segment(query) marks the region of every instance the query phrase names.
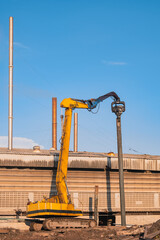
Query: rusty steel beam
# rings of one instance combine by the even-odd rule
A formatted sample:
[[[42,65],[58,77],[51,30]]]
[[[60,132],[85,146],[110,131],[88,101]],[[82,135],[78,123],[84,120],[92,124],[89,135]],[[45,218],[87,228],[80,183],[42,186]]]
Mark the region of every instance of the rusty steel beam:
[[[56,151],[57,149],[57,98],[52,98],[52,149],[53,147]]]

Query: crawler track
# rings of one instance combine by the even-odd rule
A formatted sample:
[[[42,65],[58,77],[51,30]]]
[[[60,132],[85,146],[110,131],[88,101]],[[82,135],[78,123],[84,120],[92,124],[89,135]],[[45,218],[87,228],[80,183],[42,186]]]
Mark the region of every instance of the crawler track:
[[[50,218],[46,219],[43,221],[36,220],[36,219],[30,223],[30,231],[41,231],[42,229],[51,231],[57,228],[91,228],[96,227],[96,223],[95,220],[90,219],[72,218],[59,217],[57,218]]]

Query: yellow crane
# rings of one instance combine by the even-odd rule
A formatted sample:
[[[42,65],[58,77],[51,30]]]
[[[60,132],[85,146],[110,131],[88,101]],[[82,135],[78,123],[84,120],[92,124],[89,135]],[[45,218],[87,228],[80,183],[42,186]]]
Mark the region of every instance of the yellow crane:
[[[56,181],[57,195],[51,197],[47,199],[45,197],[42,201],[34,202],[29,202],[27,206],[27,217],[35,219],[31,222],[30,229],[32,230],[39,231],[42,227],[45,229],[51,230],[57,227],[66,227],[70,226],[75,227],[93,227],[97,224],[94,220],[90,220],[77,218],[72,218],[82,216],[82,211],[74,208],[74,204],[72,203],[70,195],[67,186],[67,171],[68,161],[69,147],[71,126],[72,112],[75,108],[93,110],[97,105],[97,104],[109,97],[113,97],[116,102],[120,101],[118,96],[115,92],[111,92],[96,99],[83,100],[75,99],[68,98],[63,100],[60,105],[63,108],[65,108],[65,117],[63,127],[63,131],[61,141],[61,145],[59,157],[56,177]]]

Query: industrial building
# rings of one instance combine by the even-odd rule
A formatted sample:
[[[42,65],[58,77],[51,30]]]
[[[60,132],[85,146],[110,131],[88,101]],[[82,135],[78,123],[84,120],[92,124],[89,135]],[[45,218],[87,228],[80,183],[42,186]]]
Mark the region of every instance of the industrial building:
[[[59,155],[59,151],[52,150],[41,150],[38,148],[30,149],[12,149],[11,151],[6,148],[0,148],[0,215],[15,215],[19,210],[25,213],[26,207],[28,201],[40,201],[44,196],[48,197],[56,193],[55,179],[56,175],[56,169]],[[100,221],[102,220],[103,224],[108,224],[107,221],[111,221],[116,224],[120,224],[120,203],[119,184],[118,161],[117,155],[111,156],[105,153],[73,152],[69,152],[67,184],[75,207],[81,209],[88,218],[93,218],[94,206],[94,196],[95,186],[98,186],[98,208]],[[160,207],[160,157],[148,155],[134,155],[124,154],[124,180],[125,194],[126,216],[127,224],[145,224],[159,219]]]

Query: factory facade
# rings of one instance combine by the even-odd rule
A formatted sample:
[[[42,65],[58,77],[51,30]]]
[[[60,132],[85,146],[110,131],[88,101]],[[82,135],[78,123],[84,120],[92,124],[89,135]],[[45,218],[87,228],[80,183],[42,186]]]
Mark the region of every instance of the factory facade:
[[[26,212],[26,206],[28,201],[39,201],[56,193],[56,188],[55,183],[57,163],[58,163],[59,151],[49,150],[41,150],[37,149],[33,150],[15,149],[10,151],[5,148],[0,148],[0,215],[14,215],[19,211]],[[100,219],[111,218],[115,223],[120,224],[120,204],[119,183],[118,160],[117,155],[111,156],[105,153],[73,152],[69,152],[67,185],[75,207],[81,209],[87,217],[93,218],[94,208],[94,202],[95,186],[98,186],[98,208]],[[140,224],[152,222],[159,219],[160,207],[160,156],[142,155],[132,155],[124,154],[124,178],[125,198],[126,214],[127,224]]]

